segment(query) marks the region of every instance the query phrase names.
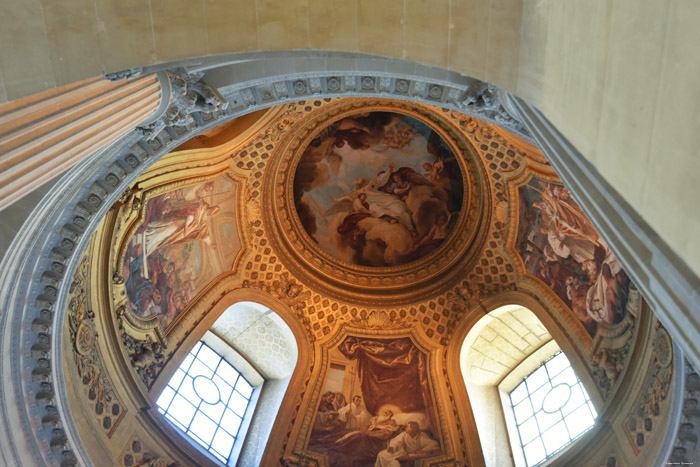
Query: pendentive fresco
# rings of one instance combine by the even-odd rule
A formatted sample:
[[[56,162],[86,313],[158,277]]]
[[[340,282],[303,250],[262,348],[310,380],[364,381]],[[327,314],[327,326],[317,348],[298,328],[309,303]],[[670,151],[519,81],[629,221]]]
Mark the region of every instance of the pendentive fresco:
[[[517,245],[528,272],[537,276],[561,298],[583,324],[591,336],[595,335],[599,325],[610,326],[621,322],[625,316],[630,284],[630,280],[617,261],[605,241],[599,236],[567,189],[561,185],[532,178],[529,183],[519,188],[520,207]]]
[[[223,271],[230,269],[233,261],[226,253],[230,245],[238,243],[235,221],[234,185],[227,177],[220,177],[214,180],[175,190],[156,196],[147,202],[144,221],[129,240],[123,267],[123,272],[130,311],[141,318],[156,315],[162,328],[166,328],[201,290]]]

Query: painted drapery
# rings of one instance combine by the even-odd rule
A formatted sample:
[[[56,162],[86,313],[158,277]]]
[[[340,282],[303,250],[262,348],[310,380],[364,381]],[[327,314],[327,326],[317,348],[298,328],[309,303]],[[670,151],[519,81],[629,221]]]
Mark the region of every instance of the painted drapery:
[[[373,339],[350,336],[343,341],[339,347],[340,352],[351,360],[358,360],[358,370],[361,380],[362,393],[365,397],[365,403],[369,413],[376,413],[382,405],[391,404],[397,406],[404,412],[426,412],[432,429],[436,426],[433,418],[432,399],[427,374],[427,356],[418,349],[408,337],[389,340],[385,339]]]

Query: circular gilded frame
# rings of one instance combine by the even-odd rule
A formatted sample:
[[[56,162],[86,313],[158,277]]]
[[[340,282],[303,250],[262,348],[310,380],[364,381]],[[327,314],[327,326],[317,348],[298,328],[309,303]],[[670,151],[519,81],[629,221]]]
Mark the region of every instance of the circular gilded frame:
[[[309,114],[294,126],[273,153],[264,178],[265,205],[264,220],[275,248],[284,264],[302,281],[312,288],[339,299],[355,303],[385,301],[393,303],[406,302],[442,291],[456,280],[455,272],[472,263],[485,238],[490,213],[488,209],[490,193],[486,173],[476,149],[458,127],[439,109],[425,105],[387,99],[355,99],[330,103]],[[419,259],[402,265],[381,267],[365,266],[348,263],[323,250],[307,232],[300,220],[294,200],[294,178],[300,161],[310,143],[333,122],[366,112],[390,112],[410,117],[417,120],[436,132],[456,157],[463,181],[462,207],[455,224],[447,239],[434,251]]]

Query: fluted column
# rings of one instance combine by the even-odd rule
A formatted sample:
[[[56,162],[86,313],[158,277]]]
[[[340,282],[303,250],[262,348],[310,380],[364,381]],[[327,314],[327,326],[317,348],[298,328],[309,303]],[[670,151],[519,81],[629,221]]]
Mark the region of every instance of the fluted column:
[[[13,101],[0,106],[0,211],[47,181],[109,144],[135,127],[153,118],[160,106],[162,94],[161,85],[156,73],[115,82],[101,77],[87,80]]]

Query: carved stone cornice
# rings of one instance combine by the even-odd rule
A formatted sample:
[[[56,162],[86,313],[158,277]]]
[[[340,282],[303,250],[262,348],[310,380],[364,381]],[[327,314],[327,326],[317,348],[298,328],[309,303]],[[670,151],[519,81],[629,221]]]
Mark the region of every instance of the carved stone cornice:
[[[121,81],[126,79],[130,79],[141,75],[143,72],[143,67],[135,67],[137,68],[132,68],[115,72],[105,74],[104,77],[109,80],[115,82]]]
[[[218,82],[219,89],[229,100],[234,111],[238,106],[255,107],[264,107],[282,102],[322,97],[379,97],[413,101],[454,110],[497,125],[527,140],[531,140],[531,136],[520,121],[511,113],[503,96],[503,91],[495,86],[473,78],[462,77],[462,83],[449,83],[442,79],[431,79],[427,77],[389,72],[363,72],[346,70],[311,73],[288,73],[283,76],[271,77],[260,77],[249,83]]]
[[[163,115],[159,119],[140,128],[146,140],[151,141],[157,137],[162,131],[179,127],[189,128],[204,123],[203,115],[213,116],[217,114],[223,114],[228,107],[229,103],[218,90],[208,85],[203,81],[204,72],[188,72],[181,68],[166,72],[170,83],[170,89],[169,104]]]
[[[166,353],[167,343],[157,322],[150,332],[137,329],[132,320],[129,319],[130,314],[123,306],[117,309],[117,316],[122,344],[131,365],[145,386],[150,389],[164,366],[166,359]]]
[[[675,439],[668,458],[666,464],[673,465],[690,465],[700,457],[700,377],[687,360],[684,360],[684,386],[682,389],[682,405],[680,423],[677,428]]]
[[[643,386],[634,403],[632,410],[624,420],[622,427],[629,440],[631,446],[636,455],[641,453],[650,438],[660,429],[665,429],[657,422],[668,411],[671,404],[669,396],[674,373],[674,367],[673,363],[674,357],[673,345],[668,333],[658,320],[652,333],[653,342],[649,372],[642,382]]]

